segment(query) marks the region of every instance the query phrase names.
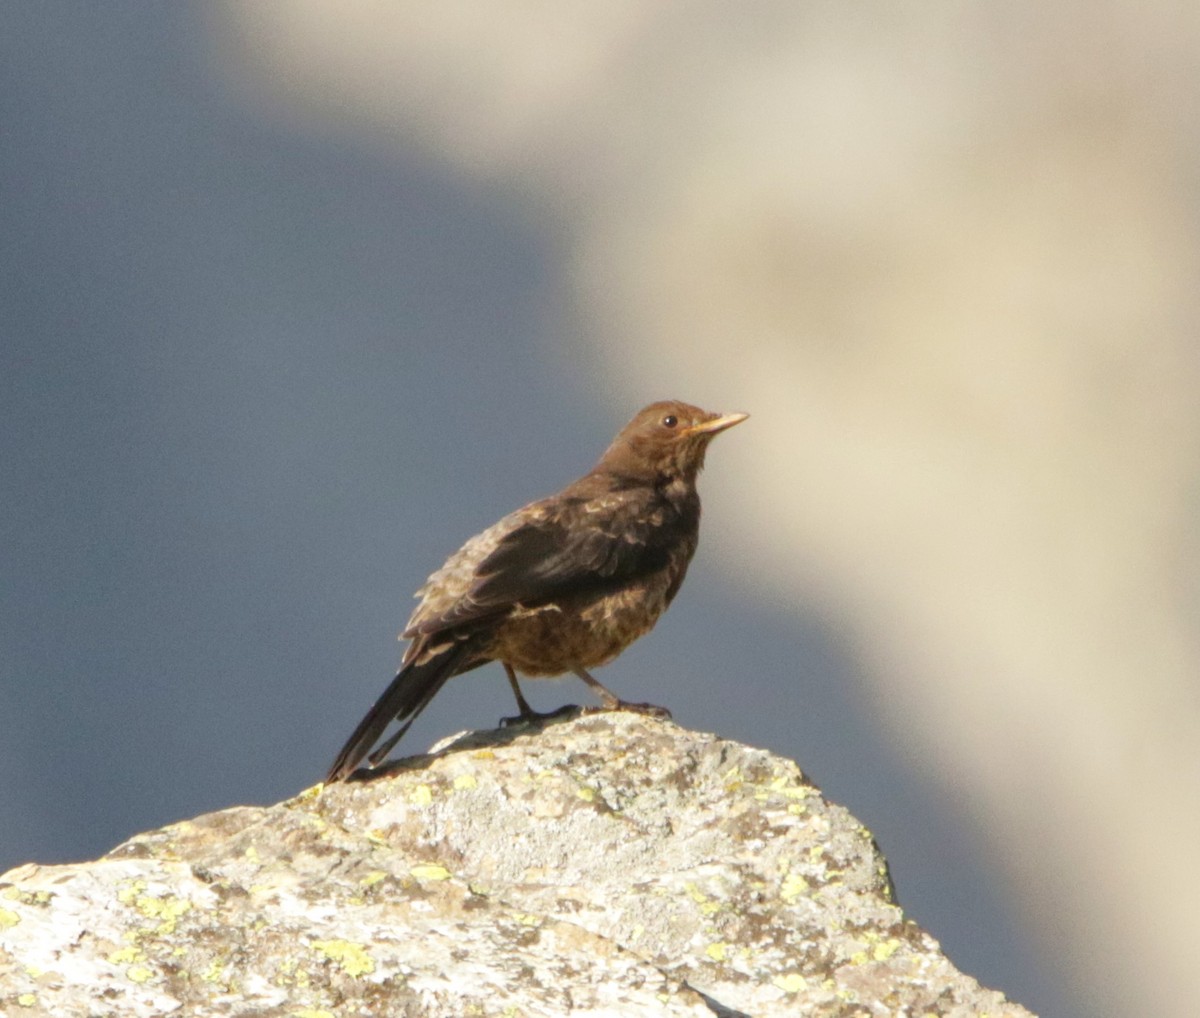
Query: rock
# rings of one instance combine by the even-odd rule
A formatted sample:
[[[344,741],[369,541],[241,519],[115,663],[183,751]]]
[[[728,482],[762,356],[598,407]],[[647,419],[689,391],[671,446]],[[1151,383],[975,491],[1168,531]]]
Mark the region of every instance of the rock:
[[[935,942],[894,905],[885,863],[867,831],[843,809],[826,801],[793,763],[767,752],[637,715],[600,713],[546,726],[468,734],[351,783],[312,789],[276,806],[231,808],[135,837],[96,862],[57,866],[23,865],[0,878],[0,1012],[13,1016],[274,1015],[564,1016],[1029,1015],[952,967]]]

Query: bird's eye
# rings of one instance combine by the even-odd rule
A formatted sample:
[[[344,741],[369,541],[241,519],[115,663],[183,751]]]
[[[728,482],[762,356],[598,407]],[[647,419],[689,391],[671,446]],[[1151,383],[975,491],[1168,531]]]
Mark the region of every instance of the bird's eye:
[[[667,414],[662,420],[662,425],[668,428],[673,428],[677,426],[678,420],[676,416],[672,414]]]

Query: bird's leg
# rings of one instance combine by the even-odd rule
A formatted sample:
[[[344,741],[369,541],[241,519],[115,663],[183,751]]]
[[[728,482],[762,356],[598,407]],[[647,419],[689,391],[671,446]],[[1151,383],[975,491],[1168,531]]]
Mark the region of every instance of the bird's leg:
[[[524,697],[519,685],[515,671],[511,665],[506,662],[502,662],[509,682],[517,702],[521,717],[524,718],[531,716],[535,713]]]
[[[550,712],[539,712],[533,709],[524,697],[519,686],[515,670],[508,662],[502,662],[506,672],[510,685],[515,696],[520,714],[513,717],[502,718],[500,722],[501,727],[505,727],[519,723],[532,723],[560,716],[576,708],[571,704]]]
[[[668,718],[672,716],[670,711],[663,707],[646,703],[632,703],[619,698],[583,668],[579,667],[572,669],[577,676],[596,692],[603,702],[602,710],[618,710],[635,712],[662,718]]]

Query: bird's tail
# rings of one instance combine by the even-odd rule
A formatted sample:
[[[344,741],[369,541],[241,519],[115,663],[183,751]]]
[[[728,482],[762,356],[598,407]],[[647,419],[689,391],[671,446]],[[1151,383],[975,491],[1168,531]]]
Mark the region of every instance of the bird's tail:
[[[339,753],[325,779],[326,783],[338,782],[350,775],[369,752],[394,718],[405,723],[370,759],[371,766],[378,764],[406,732],[416,718],[448,679],[484,662],[470,659],[476,654],[471,641],[458,641],[430,649],[402,667],[399,672],[358,725]]]

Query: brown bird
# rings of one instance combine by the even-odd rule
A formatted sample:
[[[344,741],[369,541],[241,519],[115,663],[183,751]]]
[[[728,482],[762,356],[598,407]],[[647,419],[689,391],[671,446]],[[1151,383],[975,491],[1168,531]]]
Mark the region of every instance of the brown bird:
[[[599,695],[605,708],[668,714],[664,709],[621,700],[586,671],[611,661],[632,642],[650,630],[677,594],[697,545],[701,506],[695,484],[709,443],[716,434],[748,418],[745,413],[713,414],[679,401],[661,401],[645,407],[621,431],[592,470],[557,494],[520,508],[470,540],[431,575],[416,596],[421,599],[401,636],[410,640],[397,675],[354,731],[330,768],[327,783],[349,776],[395,718],[403,724],[369,759],[373,767],[383,759],[447,680],[495,659],[503,664],[523,719],[539,718],[522,695],[515,673],[533,677],[575,673]]]

